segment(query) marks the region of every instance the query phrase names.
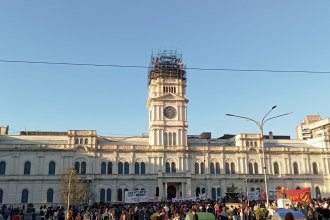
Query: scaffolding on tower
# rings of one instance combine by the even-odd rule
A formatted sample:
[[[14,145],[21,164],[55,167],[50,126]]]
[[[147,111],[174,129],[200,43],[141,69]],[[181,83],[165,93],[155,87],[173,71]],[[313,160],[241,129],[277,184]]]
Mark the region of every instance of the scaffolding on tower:
[[[148,76],[148,82],[149,86],[152,79],[161,78],[172,78],[186,80],[186,67],[184,63],[182,61],[182,55],[178,53],[176,52],[178,51],[167,50],[163,50],[161,51],[160,51],[156,54],[152,54],[151,60],[148,71],[149,75]]]

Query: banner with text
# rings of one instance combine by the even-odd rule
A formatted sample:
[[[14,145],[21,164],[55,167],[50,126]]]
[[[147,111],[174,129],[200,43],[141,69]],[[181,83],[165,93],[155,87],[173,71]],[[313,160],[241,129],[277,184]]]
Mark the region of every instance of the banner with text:
[[[134,203],[145,202],[149,202],[149,199],[147,190],[138,190],[134,191],[125,191],[125,203]]]

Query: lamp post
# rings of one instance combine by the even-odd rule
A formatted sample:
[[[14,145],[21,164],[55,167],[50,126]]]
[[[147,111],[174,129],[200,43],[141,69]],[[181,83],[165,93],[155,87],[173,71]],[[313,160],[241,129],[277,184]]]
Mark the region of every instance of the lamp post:
[[[274,105],[264,116],[261,122],[258,122],[258,121],[248,117],[231,114],[226,114],[227,116],[240,118],[245,119],[254,123],[257,125],[260,131],[261,139],[261,146],[263,158],[262,159],[262,164],[264,171],[264,178],[266,198],[266,204],[268,207],[269,202],[268,191],[267,177],[266,170],[265,156],[264,137],[264,125],[267,121],[280,117],[293,113],[291,112],[287,113],[278,115],[273,117],[267,118],[267,117],[271,112],[273,110],[278,106]]]

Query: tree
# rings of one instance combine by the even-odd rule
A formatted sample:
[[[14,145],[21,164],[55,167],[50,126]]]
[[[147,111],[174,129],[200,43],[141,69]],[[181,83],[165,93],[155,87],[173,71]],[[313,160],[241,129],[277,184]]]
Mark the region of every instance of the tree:
[[[75,205],[85,203],[88,201],[88,187],[87,183],[82,180],[74,168],[67,168],[62,175],[60,189],[60,199],[62,203],[66,205],[67,209],[67,213],[69,213],[69,209],[70,205]]]

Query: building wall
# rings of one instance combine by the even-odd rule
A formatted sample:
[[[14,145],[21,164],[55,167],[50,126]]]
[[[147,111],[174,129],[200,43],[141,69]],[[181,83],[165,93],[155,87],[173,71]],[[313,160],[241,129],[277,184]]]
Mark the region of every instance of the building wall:
[[[112,192],[111,202],[117,201],[117,192],[118,188],[131,190],[136,189],[147,189],[150,196],[154,196],[156,192],[156,187],[160,187],[160,195],[158,199],[163,199],[166,195],[167,186],[174,185],[177,189],[177,197],[189,197],[196,196],[196,188],[205,188],[206,197],[211,198],[211,188],[221,188],[221,196],[224,196],[228,189],[232,184],[244,193],[247,188],[264,188],[263,178],[261,162],[262,156],[258,147],[242,145],[245,141],[237,140],[238,145],[231,146],[217,140],[206,140],[202,143],[191,140],[186,150],[181,150],[180,152],[164,150],[160,151],[154,150],[148,145],[122,145],[99,145],[95,148],[59,144],[58,148],[54,147],[50,148],[30,145],[31,136],[26,144],[12,145],[2,144],[8,139],[14,140],[16,136],[1,136],[0,143],[1,154],[0,161],[6,162],[6,170],[5,175],[1,175],[0,187],[3,191],[2,204],[20,204],[22,191],[27,188],[29,195],[28,203],[42,204],[47,202],[47,189],[54,189],[54,204],[61,203],[57,197],[60,183],[61,174],[65,168],[74,167],[75,162],[85,161],[87,165],[86,174],[81,174],[82,178],[89,180],[94,194],[91,200],[100,201],[100,190],[109,188]],[[328,148],[316,148],[300,141],[289,140],[292,145],[296,144],[299,146],[291,146],[272,140],[266,140],[266,161],[268,181],[268,189],[274,190],[283,184],[289,189],[311,187],[314,194],[315,186],[319,186],[323,197],[330,196],[329,182],[330,166],[330,156]],[[146,166],[146,174],[134,174],[134,162],[144,162]],[[129,174],[118,174],[118,162],[128,162],[130,166]],[[113,163],[112,174],[101,174],[101,165],[104,161]],[[220,174],[210,174],[210,162],[220,163]],[[226,174],[225,163],[235,164],[235,174]],[[55,175],[48,175],[49,164],[53,160],[57,166]],[[31,162],[31,175],[24,175],[24,164],[27,160]],[[176,163],[176,172],[166,172],[166,162]],[[258,173],[249,174],[249,162],[257,164]],[[279,163],[279,174],[274,174],[274,162]],[[294,174],[293,162],[298,164],[299,174]],[[201,174],[201,163],[205,163],[205,173]],[[313,162],[317,165],[317,175],[313,171]],[[258,136],[254,135],[244,135],[250,139]],[[199,164],[199,173],[195,168],[195,163]],[[22,143],[23,138],[18,137]],[[238,135],[236,139],[242,137]]]

